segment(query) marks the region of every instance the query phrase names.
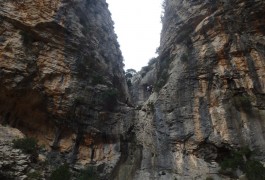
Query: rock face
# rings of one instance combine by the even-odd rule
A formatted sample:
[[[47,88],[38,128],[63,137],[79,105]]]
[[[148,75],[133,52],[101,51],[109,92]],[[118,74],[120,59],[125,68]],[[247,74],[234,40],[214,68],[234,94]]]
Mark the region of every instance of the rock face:
[[[203,179],[210,177],[217,179],[227,179],[219,174],[218,163],[228,156],[230,150],[245,147],[258,152],[256,158],[261,161],[265,162],[265,73],[265,20],[263,16],[265,8],[265,2],[261,0],[252,1],[242,0],[228,1],[224,0],[206,1],[196,1],[186,0],[182,1],[172,0],[164,1],[165,11],[163,18],[163,29],[161,35],[161,44],[159,50],[159,58],[156,68],[157,74],[152,81],[156,81],[155,88],[156,92],[151,95],[138,112],[136,127],[137,140],[143,145],[141,168],[137,171],[135,179]],[[137,84],[145,83],[147,79],[143,76],[142,80],[133,81]]]
[[[220,164],[236,150],[246,147],[257,153],[252,158],[265,163],[265,18],[265,2],[261,0],[206,0],[165,0],[162,32],[158,58],[132,79],[131,97],[136,108],[133,108],[125,81],[122,58],[113,28],[113,23],[105,0],[47,0],[33,1],[1,0],[0,5],[0,123],[16,127],[27,136],[35,137],[45,147],[39,159],[52,162],[41,174],[42,178],[50,175],[52,166],[68,163],[75,172],[86,166],[93,167],[101,179],[134,180],[217,179],[234,179],[240,176],[244,177],[242,169],[235,169],[235,173],[225,174],[220,172]],[[16,179],[28,178],[24,174],[31,173],[27,156],[19,156],[20,151],[12,150],[10,144],[16,130],[0,126],[0,176],[4,172]],[[242,164],[255,161],[245,152],[242,156]],[[153,85],[153,92],[146,92],[147,85]],[[15,164],[12,169],[9,164]]]
[[[28,155],[21,153],[21,151],[17,149],[13,149],[12,145],[12,141],[15,139],[19,138],[23,138],[24,136],[21,132],[16,129],[7,127],[4,127],[0,125],[0,150],[1,148],[0,155],[0,178],[3,179],[8,179],[12,177],[13,176],[17,177],[21,177],[21,179],[23,179],[24,173],[27,168],[29,168],[29,155]]]
[[[21,130],[25,135],[34,137],[54,153],[58,151],[67,155],[65,159],[71,163],[76,161],[83,165],[91,163],[96,166],[100,166],[105,175],[110,173],[118,162],[122,153],[120,149],[121,139],[125,137],[126,133],[132,124],[132,112],[124,103],[129,96],[124,75],[122,57],[114,30],[108,6],[105,0],[76,0],[72,1],[55,0],[46,0],[36,1],[32,0],[22,1],[5,1],[0,1],[0,84],[0,123],[8,124]]]

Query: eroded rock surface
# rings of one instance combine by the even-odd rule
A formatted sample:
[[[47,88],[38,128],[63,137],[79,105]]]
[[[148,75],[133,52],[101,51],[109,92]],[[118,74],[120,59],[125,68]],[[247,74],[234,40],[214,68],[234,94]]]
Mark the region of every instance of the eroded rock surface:
[[[19,130],[12,128],[8,127],[4,127],[0,125],[0,174],[0,178],[3,179],[11,179],[11,177],[20,177],[20,179],[23,179],[24,173],[27,168],[29,168],[29,165],[30,159],[29,155],[24,154],[18,149],[14,149],[12,145],[12,141],[18,138],[23,138],[24,136]]]
[[[232,175],[220,173],[220,163],[235,150],[244,147],[256,152],[255,159],[264,163],[265,159],[265,48],[265,2],[261,0],[216,0],[212,1],[192,0],[165,0],[164,5],[165,11],[162,19],[163,25],[159,55],[155,62],[132,78],[133,85],[130,90],[133,102],[129,102],[130,98],[125,81],[122,58],[113,28],[113,23],[105,0],[92,0],[56,1],[46,0],[36,1],[30,0],[20,1],[2,0],[0,4],[0,124],[7,124],[20,130],[27,136],[35,137],[44,148],[39,160],[52,162],[54,167],[66,163],[71,164],[71,170],[78,172],[86,166],[94,167],[95,171],[102,179],[135,180],[215,179],[230,179],[243,178],[245,173],[238,170]],[[17,131],[0,126],[0,173],[9,168],[6,174],[18,179],[28,178],[22,175],[30,168],[27,157],[15,159],[20,151],[15,150],[6,142],[8,133]],[[44,169],[43,177],[50,175],[52,169]],[[147,85],[153,85],[153,92],[146,92]],[[20,163],[24,166],[9,167],[13,163]]]
[[[105,0],[78,0],[72,1],[54,0],[43,0],[39,1],[29,0],[23,1],[5,0],[0,2],[0,85],[0,122],[20,129],[25,135],[34,137],[51,152],[51,158],[55,154],[61,154],[68,163],[78,163],[84,166],[90,164],[100,168],[102,175],[110,174],[118,162],[122,153],[120,149],[122,138],[126,139],[126,134],[133,122],[133,111],[125,105],[125,101],[129,97],[123,70],[123,59],[117,41],[117,37],[113,29],[113,22]],[[58,162],[63,162],[62,158]]]
[[[136,133],[138,141],[143,145],[141,168],[137,171],[135,179],[203,179],[210,177],[217,179],[227,179],[231,178],[220,174],[219,164],[223,158],[228,156],[230,150],[246,146],[253,150],[258,152],[256,158],[263,162],[265,161],[265,123],[264,119],[265,113],[264,106],[265,98],[265,21],[263,17],[265,4],[263,0],[251,1],[240,0],[230,1],[217,0],[213,1],[189,1],[165,0],[165,9],[159,54],[159,60],[156,67],[156,71],[154,93],[150,95],[148,100],[143,103],[137,114]],[[135,85],[146,83],[146,76],[135,81]],[[153,73],[154,69],[144,74]]]

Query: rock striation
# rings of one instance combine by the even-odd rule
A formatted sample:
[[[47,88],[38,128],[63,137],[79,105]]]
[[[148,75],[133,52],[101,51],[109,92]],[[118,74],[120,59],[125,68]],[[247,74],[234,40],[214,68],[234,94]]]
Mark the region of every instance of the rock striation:
[[[69,164],[73,179],[77,179],[80,170],[87,167],[91,168],[99,179],[136,180],[245,179],[264,179],[264,168],[261,163],[265,164],[265,18],[265,2],[261,0],[164,0],[164,11],[159,56],[140,72],[130,79],[132,85],[128,91],[123,68],[123,60],[114,30],[108,6],[105,0],[38,0],[1,0],[0,5],[0,123],[7,127],[0,126],[0,178],[26,179],[33,175],[48,179],[55,168],[63,164]],[[32,161],[30,157],[12,146],[12,140],[25,136],[36,138],[41,148],[37,149],[39,156]],[[146,91],[149,85],[153,86],[153,91]]]
[[[223,0],[207,1],[196,1],[186,0],[182,1],[172,0],[165,0],[164,5],[165,10],[162,19],[163,25],[158,61],[146,75],[157,72],[149,82],[155,82],[155,92],[149,96],[148,100],[144,102],[139,110],[136,125],[136,133],[138,141],[143,145],[141,166],[134,179],[204,179],[208,178],[219,179],[239,178],[243,172],[231,176],[220,173],[220,164],[232,151],[245,147],[257,152],[255,158],[264,163],[265,159],[265,123],[264,119],[265,87],[265,21],[263,17],[265,6],[264,1],[260,0],[253,1],[241,0],[227,1]],[[145,83],[149,77],[144,77],[133,80],[137,90],[143,88],[136,85]]]
[[[19,177],[19,179],[25,179],[25,170],[30,167],[29,166],[30,159],[29,155],[25,154],[24,154],[18,149],[14,149],[12,146],[12,141],[18,138],[23,138],[24,136],[21,132],[16,129],[8,127],[4,127],[0,125],[0,150],[1,148],[0,155],[0,178],[3,179],[12,179],[12,177]]]
[[[75,0],[71,1],[57,0],[44,0],[38,1],[30,0],[24,1],[10,0],[2,0],[0,4],[0,84],[0,122],[20,129],[25,135],[34,137],[51,153],[46,156],[54,157],[57,153],[59,158],[58,164],[65,162],[100,167],[100,172],[103,176],[110,173],[119,161],[122,153],[120,146],[133,122],[132,117],[133,111],[124,103],[129,96],[123,69],[123,59],[117,39],[106,0]],[[53,163],[57,162],[55,157]]]

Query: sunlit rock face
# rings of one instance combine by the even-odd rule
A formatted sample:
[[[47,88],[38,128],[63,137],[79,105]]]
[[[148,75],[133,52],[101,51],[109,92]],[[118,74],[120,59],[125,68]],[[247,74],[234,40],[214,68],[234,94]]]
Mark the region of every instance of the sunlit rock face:
[[[28,0],[24,1],[10,0],[0,0],[0,8],[0,98],[0,122],[17,128],[27,135],[37,138],[40,144],[44,144],[48,148],[66,153],[70,162],[78,161],[83,164],[92,163],[96,166],[100,165],[103,172],[110,173],[121,156],[120,139],[125,134],[132,123],[131,117],[128,113],[134,113],[123,104],[129,96],[124,77],[122,57],[114,30],[108,6],[105,0],[76,0],[72,1],[56,0]]]
[[[141,168],[137,171],[135,179],[205,179],[209,177],[216,179],[229,179],[229,177],[219,174],[219,164],[223,158],[228,156],[230,150],[246,146],[257,152],[256,158],[265,163],[265,54],[265,21],[264,17],[265,9],[265,2],[261,0],[252,1],[240,0],[229,1],[221,0],[208,1],[176,0],[166,0],[164,16],[162,17],[163,27],[161,35],[161,44],[159,50],[159,60],[156,67],[157,74],[154,78],[156,82],[154,92],[138,111],[137,138],[143,146]],[[142,83],[146,82],[146,77],[142,77]],[[137,80],[137,84],[141,84],[141,80]]]

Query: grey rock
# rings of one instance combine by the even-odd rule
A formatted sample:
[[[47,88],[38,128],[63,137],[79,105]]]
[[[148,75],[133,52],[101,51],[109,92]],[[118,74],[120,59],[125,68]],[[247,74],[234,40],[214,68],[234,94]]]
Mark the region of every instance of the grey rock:
[[[18,165],[23,165],[28,164],[28,161],[24,160],[20,160],[16,162]]]
[[[166,173],[167,179],[205,179],[212,173],[214,179],[230,179],[219,174],[219,159],[223,152],[229,149],[236,149],[247,146],[252,150],[257,150],[261,152],[257,158],[261,161],[265,161],[264,114],[264,108],[256,104],[264,104],[264,67],[265,43],[264,33],[260,33],[259,27],[264,25],[264,21],[255,23],[260,18],[259,14],[264,14],[265,4],[261,1],[247,2],[240,0],[232,1],[187,1],[165,0],[164,4],[165,12],[162,19],[163,25],[158,61],[155,65],[150,66],[148,71],[143,70],[133,77],[133,85],[131,89],[134,102],[142,107],[137,109],[135,128],[136,139],[143,147],[141,165],[136,171],[135,179],[163,179],[162,172]],[[153,83],[155,82],[155,93],[147,94],[144,85]],[[251,19],[244,21],[244,16],[248,16],[251,12]],[[255,49],[257,41],[260,42],[260,48]],[[167,168],[170,172],[164,172]],[[243,15],[239,17],[235,14]],[[254,24],[250,28],[249,24]],[[145,76],[141,76],[144,72]]]
[[[20,180],[24,180],[27,179],[27,176],[25,175],[19,177]]]
[[[0,121],[21,129],[27,134],[31,134],[52,151],[45,153],[46,159],[56,167],[64,163],[78,164],[71,169],[77,171],[86,166],[92,166],[103,178],[137,180],[205,179],[210,176],[217,180],[230,178],[219,174],[219,161],[231,151],[244,146],[260,152],[256,158],[265,163],[265,140],[264,136],[265,98],[264,63],[265,51],[264,22],[263,17],[265,6],[263,0],[249,1],[238,0],[230,1],[186,1],[164,0],[163,28],[157,61],[137,74],[132,78],[131,97],[128,92],[123,71],[122,57],[113,27],[113,23],[105,0],[92,1],[88,0],[66,1],[59,0],[52,3],[47,0],[42,2],[30,0],[25,4],[14,1],[0,1],[0,29],[2,42],[0,52],[5,61],[0,61]],[[13,128],[0,126],[0,170],[7,169],[6,174],[16,177],[25,178],[24,174],[29,171],[29,157],[18,150],[13,150],[11,141],[18,137],[22,138],[24,134]],[[54,167],[44,167],[45,178],[51,173]],[[154,85],[154,92],[146,92],[147,85]]]

